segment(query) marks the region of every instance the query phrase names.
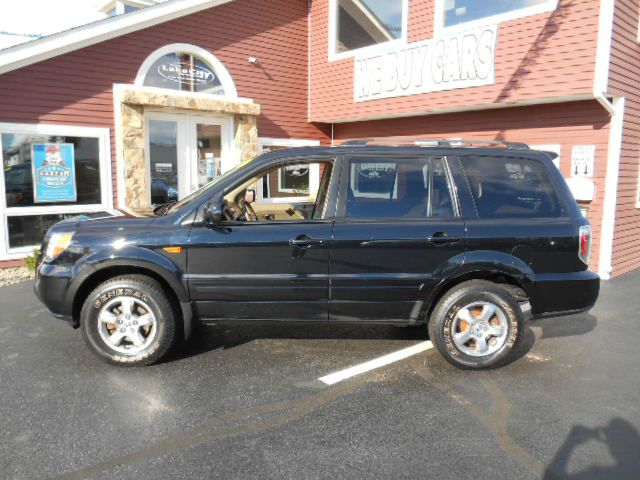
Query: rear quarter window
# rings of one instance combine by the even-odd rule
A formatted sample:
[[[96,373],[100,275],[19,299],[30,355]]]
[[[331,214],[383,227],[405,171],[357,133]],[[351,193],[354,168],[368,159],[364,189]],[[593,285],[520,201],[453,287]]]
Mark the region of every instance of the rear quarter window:
[[[540,162],[533,159],[485,156],[471,156],[460,158],[467,177],[480,219],[505,218],[557,218],[565,215],[564,209],[545,166]]]

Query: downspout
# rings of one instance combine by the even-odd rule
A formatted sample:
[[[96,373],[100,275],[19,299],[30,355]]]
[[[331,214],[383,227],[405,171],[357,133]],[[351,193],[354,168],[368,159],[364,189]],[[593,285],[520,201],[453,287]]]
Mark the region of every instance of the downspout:
[[[608,89],[614,16],[614,1],[608,0],[600,0],[600,7],[597,46],[594,77],[593,96],[611,116],[609,135],[607,162],[600,236],[600,246],[598,260],[598,273],[602,279],[610,279],[613,268],[612,263],[618,184],[624,122],[625,98],[607,95]]]

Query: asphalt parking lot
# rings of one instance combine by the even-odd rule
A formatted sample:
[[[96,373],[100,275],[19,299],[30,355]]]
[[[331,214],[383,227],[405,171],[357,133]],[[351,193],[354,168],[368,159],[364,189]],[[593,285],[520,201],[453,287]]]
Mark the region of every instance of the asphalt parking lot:
[[[86,348],[79,332],[52,318],[34,298],[31,282],[0,288],[0,477],[10,479],[33,478],[97,479],[252,478],[305,479],[337,478],[540,479],[640,479],[640,272],[603,284],[600,302],[590,314],[531,322],[519,360],[496,371],[464,372],[447,365],[433,349],[328,386],[318,378],[426,341],[425,329],[382,327],[311,326],[209,327],[199,330],[189,347],[157,366],[125,370],[104,364]]]

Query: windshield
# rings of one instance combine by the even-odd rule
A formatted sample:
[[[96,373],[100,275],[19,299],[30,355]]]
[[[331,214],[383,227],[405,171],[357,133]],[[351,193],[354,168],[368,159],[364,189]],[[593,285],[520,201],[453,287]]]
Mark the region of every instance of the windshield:
[[[232,173],[249,164],[252,160],[237,165],[223,174],[217,177],[213,180],[179,201],[175,203],[164,213],[169,214],[185,207],[197,201],[209,193],[211,189],[221,181],[231,175]]]

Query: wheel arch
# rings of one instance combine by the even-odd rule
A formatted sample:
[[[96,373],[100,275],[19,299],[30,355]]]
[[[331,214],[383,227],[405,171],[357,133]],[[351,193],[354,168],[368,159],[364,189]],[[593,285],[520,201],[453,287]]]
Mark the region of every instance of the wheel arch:
[[[428,323],[431,315],[435,307],[442,297],[447,292],[456,286],[464,282],[472,280],[486,280],[501,285],[507,285],[515,288],[521,291],[527,301],[531,301],[534,294],[533,287],[533,272],[528,268],[520,268],[522,265],[517,266],[512,263],[506,265],[468,264],[459,269],[455,274],[441,281],[433,291],[425,305],[421,317],[422,323]]]
[[[80,324],[80,312],[87,297],[98,285],[114,277],[125,275],[140,275],[148,277],[158,282],[169,300],[175,308],[178,325],[177,329],[184,332],[184,339],[188,339],[191,333],[192,313],[188,295],[186,290],[175,276],[175,272],[168,271],[164,272],[156,265],[148,265],[138,260],[127,261],[120,258],[118,261],[101,264],[99,268],[95,268],[89,273],[84,275],[73,293],[72,308],[72,319],[74,328],[78,328]]]

